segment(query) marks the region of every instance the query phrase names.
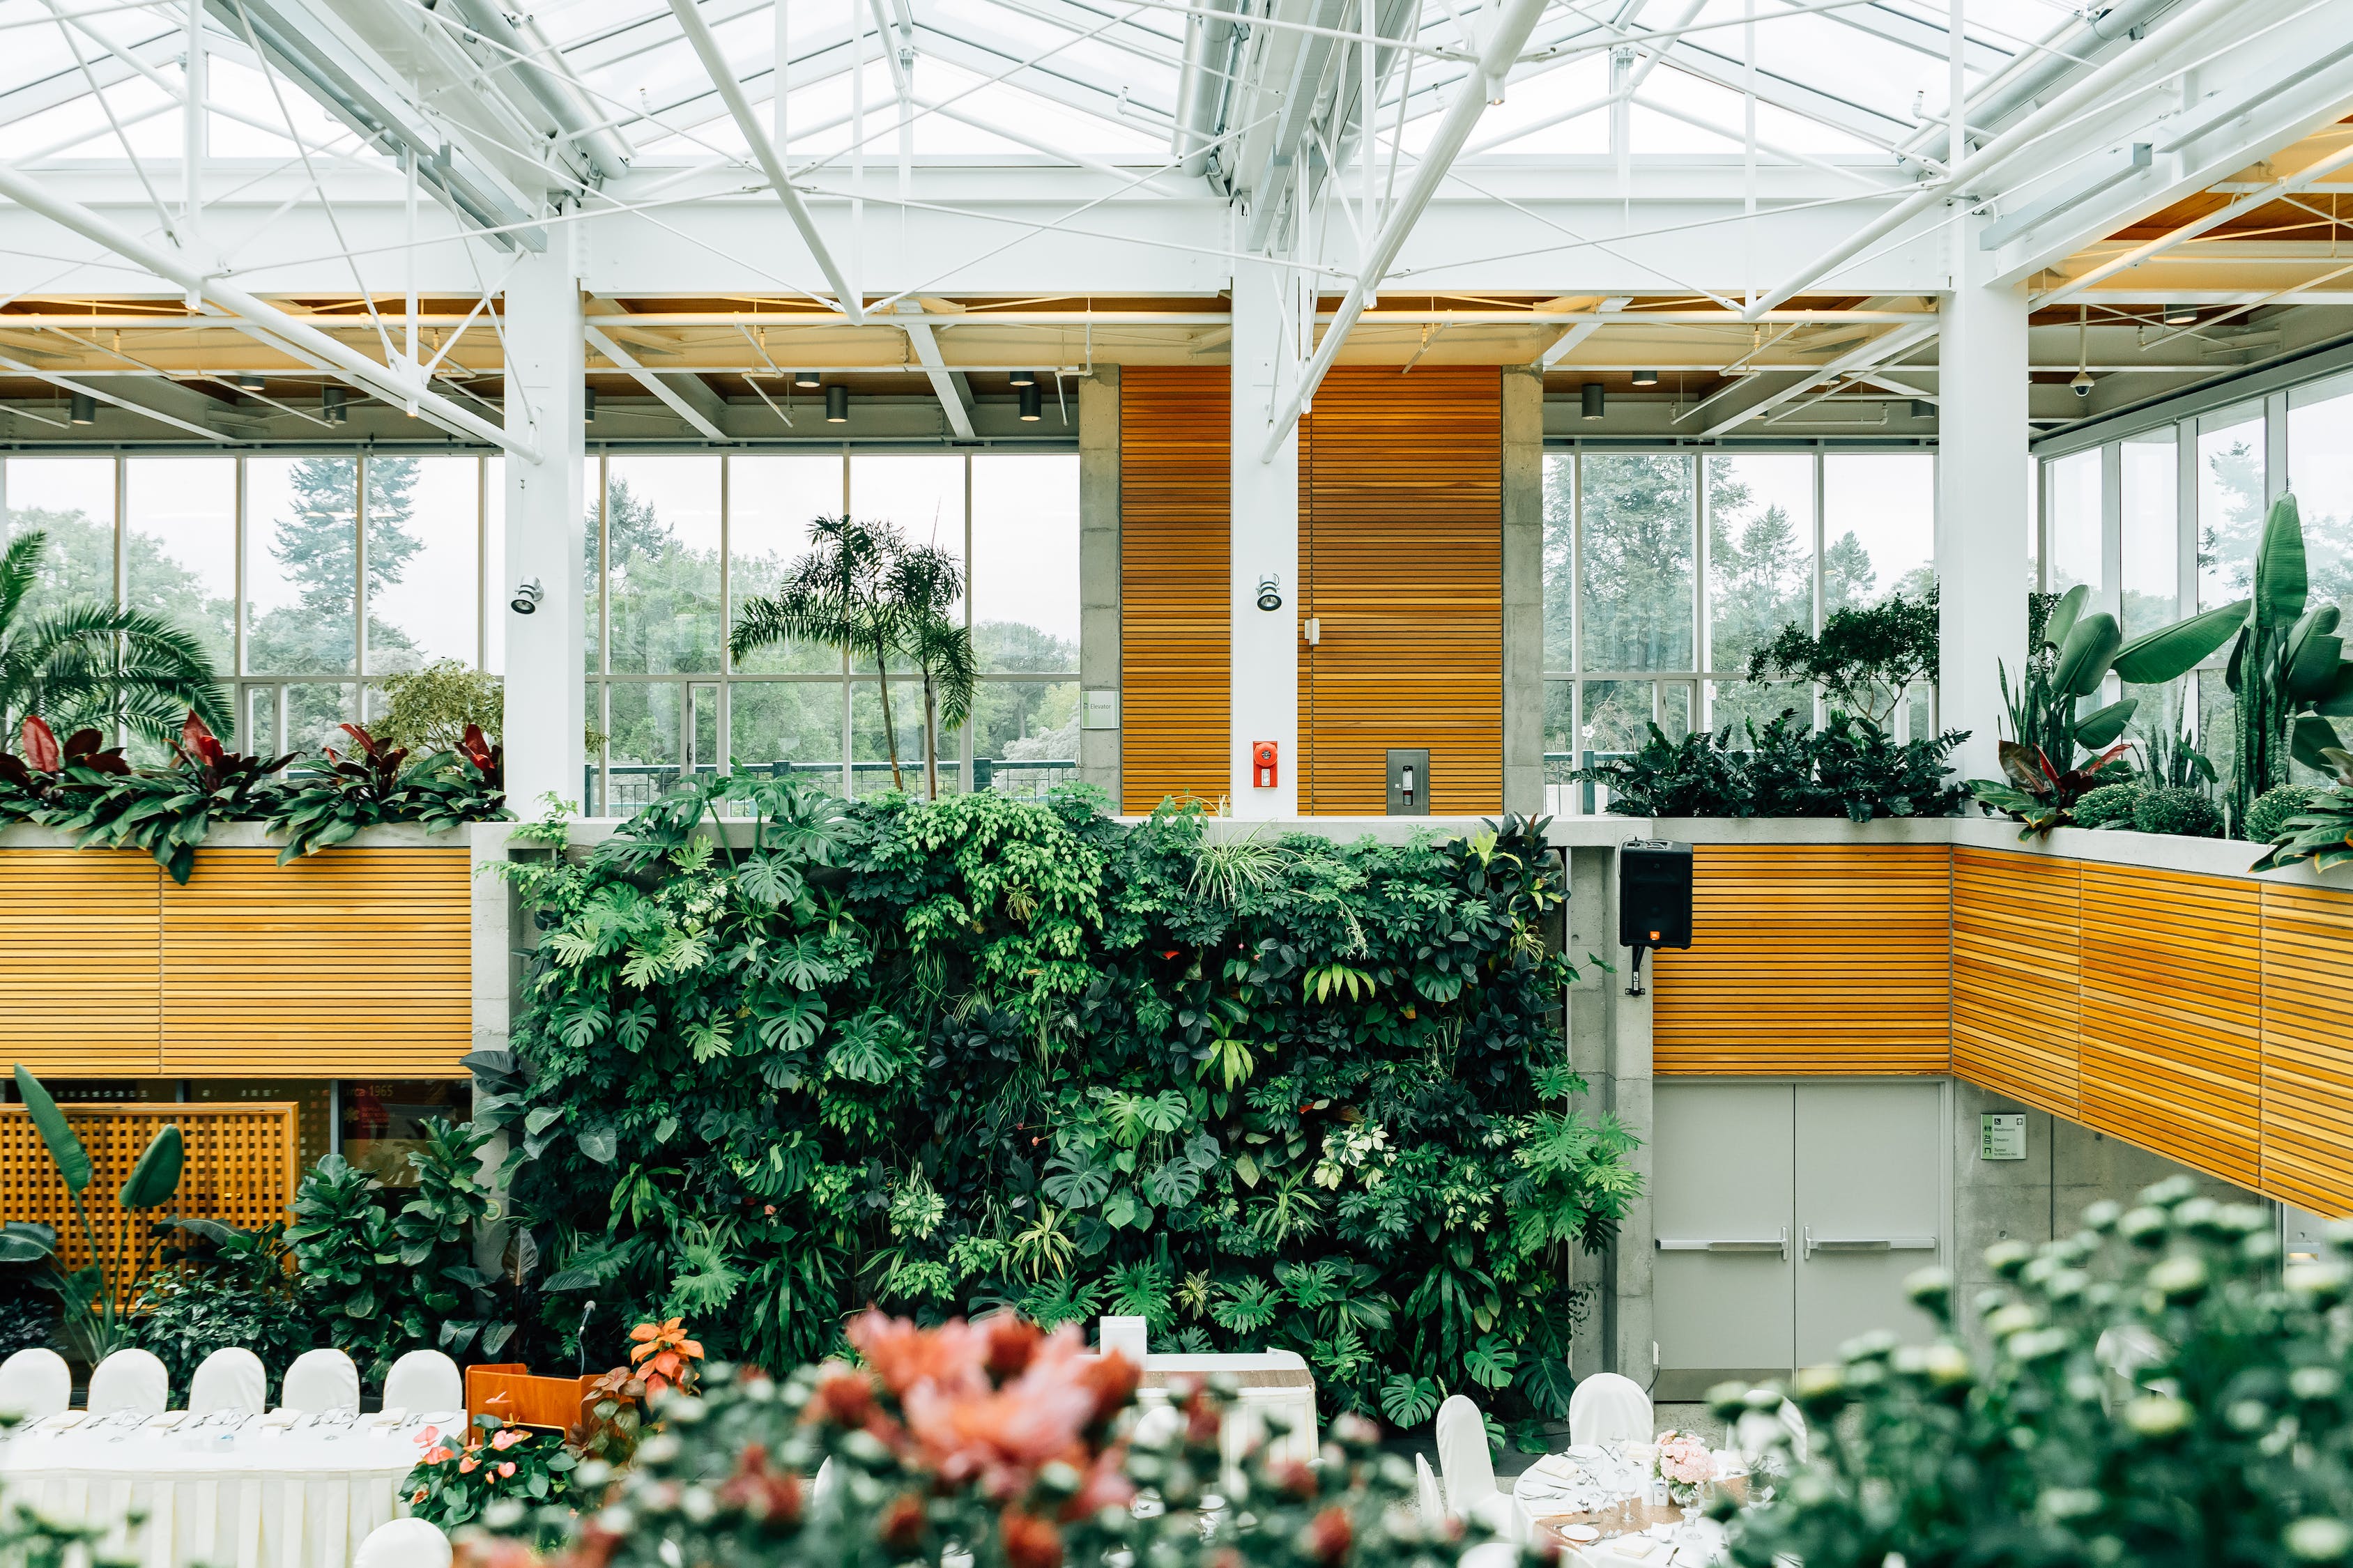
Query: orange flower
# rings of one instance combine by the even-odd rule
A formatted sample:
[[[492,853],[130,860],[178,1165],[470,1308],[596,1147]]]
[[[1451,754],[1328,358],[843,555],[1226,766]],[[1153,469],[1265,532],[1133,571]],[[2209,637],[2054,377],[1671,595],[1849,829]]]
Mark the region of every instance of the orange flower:
[[[807,1420],[828,1419],[844,1427],[860,1428],[878,1414],[871,1383],[863,1373],[838,1366],[821,1375],[809,1406]]]
[[[1008,1310],[987,1316],[978,1325],[986,1340],[985,1366],[989,1376],[998,1383],[1018,1375],[1028,1368],[1045,1338],[1036,1325]]]
[[[742,1510],[754,1520],[788,1525],[799,1520],[804,1487],[797,1474],[770,1468],[765,1446],[755,1443],[747,1446],[739,1456],[733,1476],[717,1489],[720,1500],[726,1506]]]
[[[1014,1568],[1060,1568],[1063,1561],[1063,1547],[1059,1531],[1052,1523],[1009,1509],[1000,1518],[1000,1538],[1008,1563]]]
[[[460,1474],[467,1474],[478,1468],[480,1461],[470,1452],[466,1457],[459,1459],[458,1468]]]
[[[681,1319],[674,1318],[659,1323],[649,1321],[637,1325],[629,1331],[633,1343],[629,1356],[644,1381],[649,1396],[675,1384],[690,1384],[694,1372],[688,1363],[703,1358],[703,1350],[698,1342],[686,1338]]]
[[[491,1447],[495,1450],[501,1451],[529,1440],[530,1434],[516,1428],[501,1428],[493,1433],[490,1440]]]
[[[1094,1398],[1087,1424],[1091,1428],[1103,1426],[1132,1402],[1140,1380],[1141,1369],[1122,1352],[1113,1351],[1081,1366],[1079,1378]]]
[[[497,1473],[502,1479],[512,1478],[517,1469],[514,1462],[510,1460],[500,1463],[497,1468]]]
[[[1088,1460],[1079,1436],[1096,1409],[1096,1394],[1084,1380],[1083,1356],[1076,1329],[1067,1327],[1044,1342],[1021,1376],[997,1389],[976,1394],[927,1383],[916,1385],[903,1400],[908,1426],[943,1479],[954,1483],[993,1472],[989,1489],[1006,1496],[1026,1483],[1026,1473],[1050,1460],[1061,1459],[1082,1467]]]
[[[923,1503],[914,1493],[901,1493],[885,1510],[879,1529],[880,1540],[893,1551],[902,1552],[913,1552],[920,1543],[925,1531],[926,1522]]]
[[[1309,1552],[1318,1561],[1328,1565],[1337,1564],[1347,1557],[1353,1542],[1353,1527],[1347,1513],[1340,1506],[1333,1505],[1320,1511],[1311,1522],[1307,1531]]]
[[[437,1446],[426,1451],[420,1458],[423,1463],[436,1465],[447,1463],[454,1455],[454,1451],[448,1447]]]
[[[977,1392],[986,1385],[981,1368],[984,1335],[962,1320],[954,1320],[934,1330],[925,1330],[906,1320],[892,1319],[871,1308],[849,1324],[845,1335],[886,1388],[903,1398],[911,1389],[928,1382],[943,1388]]]

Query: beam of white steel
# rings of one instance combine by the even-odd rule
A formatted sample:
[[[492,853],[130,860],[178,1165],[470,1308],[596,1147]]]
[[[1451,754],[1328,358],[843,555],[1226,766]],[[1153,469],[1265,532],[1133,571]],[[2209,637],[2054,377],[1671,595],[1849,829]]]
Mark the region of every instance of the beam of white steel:
[[[2042,195],[1987,226],[1978,237],[1979,248],[1992,250],[2043,223],[2084,204],[2116,184],[2149,168],[2154,159],[2151,142],[2136,141],[2128,148],[2113,151],[2094,161],[2085,171],[2062,186]]]
[[[1539,355],[1535,364],[1539,369],[1551,367],[1602,326],[1604,318],[1599,314],[1589,319],[1575,322]],[[1601,310],[1605,312],[1622,311],[1630,301],[1630,296],[1615,296],[1602,300]]]
[[[1500,95],[1504,79],[1548,0],[1505,0],[1485,37],[1477,69],[1463,80],[1415,169],[1414,177],[1369,247],[1366,266],[1349,289],[1271,427],[1259,457],[1261,463],[1271,462],[1337,356],[1349,331],[1380,286],[1388,271],[1493,98]]]
[[[902,300],[895,308],[901,319],[896,321],[912,345],[955,435],[965,439],[974,438],[968,387],[957,374],[948,371],[930,323],[923,319],[923,306],[913,300]]]
[[[772,143],[694,0],[670,0],[670,7],[687,38],[752,149],[772,189],[776,192],[836,297],[834,304],[853,324],[864,321],[862,300],[849,285]]]
[[[2037,299],[2037,308],[2064,302],[2110,277],[2131,268],[2272,201],[2296,193],[2353,162],[2353,141],[2316,162],[2295,174],[2287,176],[2093,267]]]
[[[331,367],[341,378],[399,405],[414,405],[421,416],[459,434],[491,442],[534,465],[540,460],[536,450],[423,384],[410,381],[332,336],[244,290],[206,277],[181,255],[133,235],[84,205],[58,195],[9,165],[0,163],[0,195],[227,311],[228,324]]]
[[[1718,437],[1821,384],[1862,369],[1882,365],[1936,333],[1936,322],[1924,322],[1898,328],[1813,371],[1803,373],[1799,380],[1770,394],[1702,431],[1704,437]]]
[[[2209,22],[2232,11],[2242,0],[2198,0],[2130,47],[2119,53],[1955,163],[1943,180],[1897,202],[1841,243],[1757,300],[1744,313],[1753,320],[1761,311],[1778,306],[1955,192],[1967,190],[1968,183],[1990,173],[2154,60],[2159,59]]]
[[[70,392],[80,394],[213,441],[237,439],[214,427],[195,424],[108,390],[101,384],[41,369],[8,354],[0,353],[0,367],[18,374],[32,377]]]
[[[586,342],[674,412],[678,416],[711,440],[729,439],[704,407],[700,407],[679,388],[670,385],[664,375],[646,369],[642,363],[602,329],[589,326],[586,332]],[[691,373],[685,373],[684,379],[694,380]]]

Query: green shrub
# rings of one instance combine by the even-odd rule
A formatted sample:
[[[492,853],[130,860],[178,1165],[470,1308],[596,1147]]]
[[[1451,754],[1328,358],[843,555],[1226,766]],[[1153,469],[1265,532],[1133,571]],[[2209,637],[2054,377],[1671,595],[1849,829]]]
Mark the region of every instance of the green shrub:
[[[2083,795],[2073,808],[2073,825],[2085,828],[2129,829],[2135,826],[2135,816],[2149,791],[2145,780],[2136,779],[2095,787]]]
[[[2224,831],[2221,811],[2211,797],[2195,789],[2175,788],[2149,792],[2135,805],[2134,827],[2140,832],[2201,837],[2222,837]]]
[[[274,1224],[259,1233],[237,1232],[226,1226],[207,1226],[216,1244],[205,1255],[159,1269],[143,1282],[132,1317],[137,1343],[160,1357],[170,1374],[174,1402],[185,1402],[195,1369],[213,1351],[228,1345],[252,1349],[274,1378],[314,1342],[312,1328],[298,1304],[293,1277],[288,1272],[282,1225]]]
[[[495,741],[502,730],[502,682],[498,676],[477,670],[460,659],[446,658],[428,663],[419,670],[385,677],[381,683],[386,707],[367,727],[378,743],[420,755],[458,751],[470,723]]]
[[[1947,816],[1960,805],[1961,790],[1947,783],[1947,757],[1968,736],[1951,731],[1932,740],[1896,742],[1873,721],[1837,711],[1820,731],[1813,731],[1790,709],[1761,728],[1747,721],[1745,748],[1735,748],[1731,725],[1713,734],[1700,731],[1670,742],[1656,724],[1636,754],[1571,773],[1571,780],[1600,784],[1611,790],[1610,813],[1643,816],[1840,817],[1862,823],[1881,817]]]
[[[2323,791],[2312,785],[2291,784],[2275,787],[2261,795],[2249,808],[2243,836],[2253,842],[2269,844],[2280,837],[2289,819],[2310,810]]]
[[[21,1285],[10,1280],[11,1288],[0,1294],[0,1360],[18,1350],[36,1348],[57,1348],[60,1321],[60,1303],[56,1296],[27,1282]]]

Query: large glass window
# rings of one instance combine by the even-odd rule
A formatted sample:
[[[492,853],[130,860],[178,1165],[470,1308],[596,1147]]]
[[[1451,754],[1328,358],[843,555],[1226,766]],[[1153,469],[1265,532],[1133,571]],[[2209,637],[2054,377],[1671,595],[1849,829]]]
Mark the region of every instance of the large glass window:
[[[37,579],[19,613],[40,616],[69,605],[96,600],[111,602],[115,594],[115,462],[110,458],[11,458],[4,464],[5,532],[10,540],[35,531],[46,536]]]
[[[2198,444],[2199,609],[2202,611],[2247,596],[2251,591],[2254,552],[2265,510],[2265,446],[2263,409],[2258,404],[2209,416],[2200,422]]]
[[[1757,455],[1705,458],[1708,564],[1706,578],[1709,641],[1706,668],[1735,678],[1715,683],[1709,722],[1715,727],[1746,720],[1767,721],[1790,703],[1789,693],[1738,680],[1757,650],[1791,622],[1810,624],[1813,613],[1815,461],[1810,455]]]
[[[471,458],[371,458],[366,468],[365,511],[369,612],[365,664],[370,674],[414,670],[436,660],[455,658],[472,666],[480,659],[480,597],[477,590],[482,536],[480,491],[484,480],[481,461]]]
[[[237,465],[235,458],[131,458],[125,464],[124,590],[126,605],[170,621],[196,638],[217,670],[227,675],[235,668]]]
[[[2178,502],[2180,479],[2175,431],[2168,427],[2127,439],[2121,447],[2122,623],[2127,636],[2149,631],[2179,618],[2180,547]]]
[[[2095,448],[2055,460],[2046,468],[2049,486],[2045,516],[2050,564],[2048,591],[2062,594],[2078,585],[2089,585],[2096,600],[2101,586],[2103,542],[2103,452]]]
[[[1589,455],[1583,458],[1579,531],[1580,668],[1596,672],[1693,670],[1696,538],[1693,459],[1686,455]]]
[[[2290,400],[2287,438],[2289,487],[2298,500],[2305,535],[2308,574],[2315,603],[2326,599],[2343,605],[2353,605],[2353,390],[2345,390],[2341,382]]]
[[[1823,513],[1823,612],[1879,602],[1895,592],[1915,600],[1934,583],[1935,459],[1926,453],[1876,454],[1831,453],[1822,458]]]

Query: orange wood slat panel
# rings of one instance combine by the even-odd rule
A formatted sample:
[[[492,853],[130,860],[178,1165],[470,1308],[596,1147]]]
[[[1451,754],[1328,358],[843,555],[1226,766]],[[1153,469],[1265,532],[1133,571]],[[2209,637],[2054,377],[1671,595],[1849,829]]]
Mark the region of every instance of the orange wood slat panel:
[[[2081,867],[2076,861],[1961,847],[1953,852],[1953,1069],[1956,1076],[2063,1117],[2077,1115]]]
[[[2082,1009],[2078,1121],[2163,1155],[2249,1187],[2258,1181],[2258,1099],[2260,1091],[2261,890],[2254,883],[2151,870],[2086,864],[2082,870]]]
[[[1312,815],[1381,815],[1386,809],[1386,752],[1392,747],[1430,748],[1430,808],[1436,814],[1495,813],[1502,805],[1502,375],[1494,366],[1420,367],[1403,376],[1386,367],[1335,368],[1317,390],[1313,415],[1300,424],[1301,614],[1319,618],[1320,645],[1299,644],[1303,740],[1300,806]]]
[[[0,853],[0,1015],[9,1018],[8,1058],[37,1072],[81,1077],[156,1075],[160,1068],[160,1005],[157,958],[161,869],[143,853],[12,848]]]
[[[1654,954],[1653,1065],[1655,1073],[1757,1075],[1939,1074],[1949,1071],[1951,854],[1946,846],[1702,846],[1695,850],[1693,950]]]
[[[230,1103],[66,1104],[60,1107],[92,1162],[93,1179],[82,1198],[100,1245],[112,1255],[137,1258],[144,1250],[146,1216],[131,1215],[115,1202],[118,1190],[157,1131],[167,1122],[178,1125],[183,1136],[184,1173],[166,1211],[252,1228],[285,1217],[297,1184],[297,1107],[288,1102]],[[0,1105],[0,1214],[56,1227],[59,1252],[69,1268],[88,1262],[89,1249],[64,1183],[24,1107]]]
[[[1229,794],[1230,738],[1229,379],[1225,368],[1127,366],[1120,388],[1123,810],[1147,813],[1169,796],[1216,800]]]
[[[187,886],[166,885],[163,900],[163,1005],[165,1072],[177,1076],[345,1077],[376,1073],[449,1076],[471,1044],[470,875],[468,849],[453,847],[336,849],[279,868],[269,848],[206,848]]]
[[[2262,1190],[2274,1196],[2333,1218],[2353,1214],[2353,894],[2318,888],[2267,886],[2263,889]]]

